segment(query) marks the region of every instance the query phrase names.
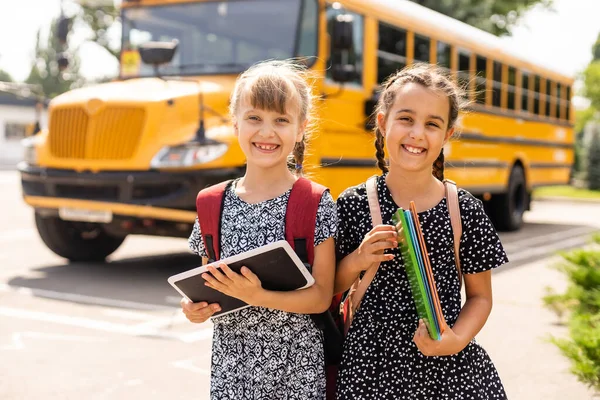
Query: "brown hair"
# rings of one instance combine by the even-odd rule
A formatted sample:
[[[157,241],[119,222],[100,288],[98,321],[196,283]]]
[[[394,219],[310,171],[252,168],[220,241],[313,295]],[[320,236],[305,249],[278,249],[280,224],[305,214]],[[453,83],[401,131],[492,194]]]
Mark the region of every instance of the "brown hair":
[[[384,88],[380,94],[376,108],[375,115],[381,112],[385,116],[384,120],[387,120],[389,111],[394,103],[396,94],[400,88],[409,83],[417,83],[427,88],[443,94],[448,98],[450,106],[449,109],[449,118],[447,130],[454,127],[458,118],[459,112],[463,110],[466,106],[465,95],[464,91],[446,74],[442,68],[434,65],[418,63],[405,68],[390,76],[383,84]],[[375,133],[376,137],[375,141],[377,165],[384,173],[389,171],[385,159],[384,140],[381,128],[377,122],[375,128]],[[444,154],[442,149],[432,168],[433,175],[440,180],[444,180]]]
[[[288,166],[297,173],[301,173],[307,145],[307,141],[312,128],[314,101],[310,86],[307,81],[308,75],[306,68],[292,60],[280,61],[272,61],[262,62],[251,67],[240,75],[236,82],[230,101],[230,113],[233,117],[238,110],[242,94],[247,89],[247,95],[252,107],[284,114],[288,105],[298,107],[299,115],[298,123],[303,124],[306,120],[310,121],[303,134],[302,141],[296,143],[293,152],[293,156],[288,159]]]

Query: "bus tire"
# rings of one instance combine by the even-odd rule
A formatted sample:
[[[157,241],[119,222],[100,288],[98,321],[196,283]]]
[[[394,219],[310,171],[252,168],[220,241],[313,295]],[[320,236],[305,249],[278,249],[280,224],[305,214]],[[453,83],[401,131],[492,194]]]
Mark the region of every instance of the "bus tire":
[[[86,262],[103,261],[106,257],[114,252],[123,242],[126,237],[116,237],[108,235],[98,224],[89,224],[64,221],[57,217],[43,217],[39,213],[35,213],[35,220],[37,229],[42,240],[48,248],[56,254],[73,262]]]
[[[492,220],[497,230],[502,231],[513,231],[518,230],[522,226],[524,213],[527,208],[528,196],[524,172],[523,168],[519,165],[515,165],[512,170],[510,176],[507,191],[505,194],[493,196],[490,209]]]

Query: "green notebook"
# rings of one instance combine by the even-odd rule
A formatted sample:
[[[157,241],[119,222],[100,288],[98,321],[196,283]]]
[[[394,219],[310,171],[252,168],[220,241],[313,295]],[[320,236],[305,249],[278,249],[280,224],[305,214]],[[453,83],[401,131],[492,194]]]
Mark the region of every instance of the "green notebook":
[[[410,233],[410,226],[403,211],[400,207],[392,217],[393,222],[396,227],[398,240],[406,271],[411,288],[412,296],[414,300],[419,318],[423,320],[427,327],[430,337],[435,340],[441,340],[439,331],[436,328],[436,316],[428,294],[428,284],[420,269],[416,252],[416,246]]]

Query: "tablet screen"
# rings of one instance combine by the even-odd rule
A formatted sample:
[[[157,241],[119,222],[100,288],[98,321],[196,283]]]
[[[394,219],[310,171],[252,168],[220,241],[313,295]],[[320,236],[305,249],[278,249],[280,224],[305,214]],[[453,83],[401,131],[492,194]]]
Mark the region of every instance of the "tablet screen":
[[[307,280],[294,261],[283,248],[277,247],[268,251],[248,257],[242,261],[232,262],[227,265],[234,271],[240,273],[241,267],[245,266],[255,273],[261,281],[263,289],[277,291],[289,291],[298,289],[307,285]],[[179,280],[173,283],[193,302],[219,303],[222,309],[222,313],[245,306],[247,305],[240,300],[232,298],[206,286],[205,281],[200,274]]]

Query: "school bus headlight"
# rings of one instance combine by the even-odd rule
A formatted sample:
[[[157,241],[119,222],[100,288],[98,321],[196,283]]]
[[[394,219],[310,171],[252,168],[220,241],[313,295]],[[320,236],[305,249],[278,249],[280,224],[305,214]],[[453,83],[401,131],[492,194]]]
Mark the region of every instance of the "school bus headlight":
[[[220,157],[225,154],[228,148],[227,144],[216,142],[209,144],[188,144],[172,147],[165,147],[158,152],[151,162],[151,167],[157,168],[187,167],[210,162]]]
[[[24,149],[23,156],[23,161],[30,165],[37,165],[37,153],[35,145],[36,141],[35,142],[35,137],[30,137],[22,140],[21,143]]]

